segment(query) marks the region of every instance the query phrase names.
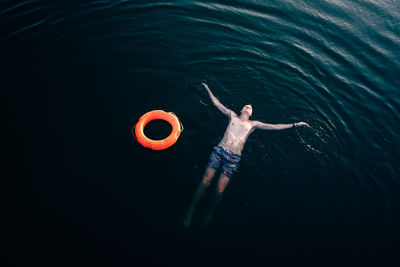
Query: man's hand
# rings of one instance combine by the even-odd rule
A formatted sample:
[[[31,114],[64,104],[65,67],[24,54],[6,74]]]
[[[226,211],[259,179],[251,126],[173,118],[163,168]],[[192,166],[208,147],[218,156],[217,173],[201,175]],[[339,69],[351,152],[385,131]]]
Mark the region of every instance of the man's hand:
[[[200,84],[203,86],[204,86],[208,93],[214,105],[224,114],[228,116],[230,116],[235,113],[221,104],[219,100],[215,97],[209,88],[207,84],[203,83]]]
[[[293,126],[298,127],[310,127],[310,125],[304,122],[298,122],[293,124],[295,125]]]
[[[207,84],[203,83],[201,83],[202,87],[203,85],[204,87],[207,91],[211,97],[212,99],[213,95],[210,89]]]
[[[208,90],[210,90],[207,84],[203,83],[200,84],[203,86]]]

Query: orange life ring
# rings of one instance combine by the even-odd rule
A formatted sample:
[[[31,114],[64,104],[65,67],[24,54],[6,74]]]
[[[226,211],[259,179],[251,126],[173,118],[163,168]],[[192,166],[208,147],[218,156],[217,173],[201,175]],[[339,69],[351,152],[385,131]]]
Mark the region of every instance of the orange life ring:
[[[181,123],[175,114],[171,112],[166,112],[162,110],[153,110],[142,115],[136,125],[132,129],[132,134],[141,145],[148,148],[155,150],[162,150],[168,148],[174,144],[178,140],[179,136],[183,129],[183,127]],[[145,126],[151,121],[160,119],[159,120],[166,120],[172,127],[172,131],[170,135],[164,139],[160,140],[152,140],[145,136],[144,131]]]

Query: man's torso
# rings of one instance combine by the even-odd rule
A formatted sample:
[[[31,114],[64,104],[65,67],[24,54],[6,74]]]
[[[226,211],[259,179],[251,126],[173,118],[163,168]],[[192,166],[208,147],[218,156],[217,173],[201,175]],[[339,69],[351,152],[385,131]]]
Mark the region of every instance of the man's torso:
[[[220,141],[219,145],[235,153],[240,155],[246,141],[248,137],[254,129],[252,124],[250,120],[242,121],[236,114],[231,116],[228,126],[221,141]]]

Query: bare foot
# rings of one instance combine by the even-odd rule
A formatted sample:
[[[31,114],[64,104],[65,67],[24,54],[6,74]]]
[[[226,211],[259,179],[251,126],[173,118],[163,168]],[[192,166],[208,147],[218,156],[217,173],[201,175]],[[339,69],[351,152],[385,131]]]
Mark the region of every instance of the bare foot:
[[[189,228],[189,227],[191,223],[191,217],[192,217],[189,213],[185,218],[183,222],[183,224],[185,228]]]

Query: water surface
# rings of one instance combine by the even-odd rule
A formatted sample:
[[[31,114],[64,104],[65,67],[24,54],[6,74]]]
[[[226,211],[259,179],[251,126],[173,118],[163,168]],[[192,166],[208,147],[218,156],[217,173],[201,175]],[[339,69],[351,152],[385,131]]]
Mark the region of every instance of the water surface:
[[[336,262],[354,264],[372,260],[384,265],[395,262],[399,241],[400,204],[399,153],[400,95],[399,91],[400,9],[398,1],[211,1],[5,1],[0,2],[0,27],[2,78],[6,94],[4,109],[7,120],[7,152],[13,174],[9,180],[10,205],[13,213],[12,239],[9,246],[14,258],[23,262],[22,254],[38,260],[48,259],[48,255],[91,263],[131,263],[139,256],[151,262],[162,263],[163,257],[144,256],[155,248],[170,248],[161,255],[193,264],[199,261],[183,261],[182,250],[196,256],[199,248],[230,248],[231,256],[215,258],[237,264],[286,262],[304,266]],[[255,131],[244,148],[240,169],[227,190],[211,226],[204,230],[194,223],[193,229],[183,230],[181,223],[202,175],[212,148],[222,136],[228,121],[214,106],[199,84],[205,81],[224,105],[238,113],[244,104],[253,103],[254,119],[272,123],[308,122],[313,128],[282,131]],[[131,128],[142,114],[153,109],[172,111],[180,117],[185,129],[175,146],[165,151],[153,152],[140,147],[131,135]],[[205,198],[195,221],[200,221],[211,194]],[[243,253],[231,253],[240,247]]]

